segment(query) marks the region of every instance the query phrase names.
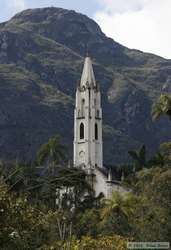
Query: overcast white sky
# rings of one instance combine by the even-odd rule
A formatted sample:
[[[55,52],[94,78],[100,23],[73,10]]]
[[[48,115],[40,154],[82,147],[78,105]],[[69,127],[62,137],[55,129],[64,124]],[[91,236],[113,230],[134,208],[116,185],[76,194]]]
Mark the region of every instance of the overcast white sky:
[[[75,10],[86,14],[96,20],[105,34],[113,38],[118,42],[130,48],[133,48],[152,53],[171,59],[171,0],[0,0],[0,22],[6,21],[16,13],[24,9],[49,6],[61,7]]]

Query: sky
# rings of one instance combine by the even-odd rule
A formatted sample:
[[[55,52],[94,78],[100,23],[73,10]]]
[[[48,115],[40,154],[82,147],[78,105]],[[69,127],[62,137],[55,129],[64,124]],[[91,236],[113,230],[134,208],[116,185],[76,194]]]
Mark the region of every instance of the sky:
[[[95,20],[100,26],[102,30],[107,36],[111,37],[116,41],[130,48],[138,49],[147,52],[153,53],[169,59],[171,59],[171,0],[0,0],[0,22],[6,21],[12,17],[15,14],[25,9],[30,8],[46,7],[50,6],[67,8],[68,9],[72,9],[87,15]]]

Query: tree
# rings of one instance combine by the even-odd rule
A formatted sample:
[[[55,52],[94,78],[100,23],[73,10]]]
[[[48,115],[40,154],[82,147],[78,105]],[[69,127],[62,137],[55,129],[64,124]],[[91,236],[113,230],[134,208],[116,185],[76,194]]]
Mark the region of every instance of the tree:
[[[113,192],[111,199],[105,199],[104,202],[104,206],[101,211],[101,229],[104,234],[108,234],[111,235],[111,234],[116,233],[120,235],[129,235],[131,232],[131,228],[129,222],[129,218],[132,214],[133,213],[132,208],[133,204],[136,203],[136,198],[130,193],[125,193],[121,194],[118,192]]]
[[[98,209],[92,208],[90,209],[86,209],[83,213],[82,211],[78,212],[76,216],[74,230],[78,238],[82,238],[81,237],[86,235],[87,236],[95,237],[98,235],[99,229],[99,224],[100,212]]]
[[[61,189],[65,189],[66,191],[63,196],[61,202],[63,206],[63,208],[68,206],[68,208],[70,208],[74,206],[77,210],[77,208],[81,208],[84,203],[84,198],[85,194],[92,194],[92,189],[87,180],[85,172],[83,170],[76,168],[60,168],[58,172],[58,173],[57,177],[52,180],[53,183],[57,182],[56,183],[59,189],[59,194]]]
[[[39,250],[50,250],[52,249],[57,250],[61,249],[59,250],[127,250],[127,242],[131,240],[131,239],[117,235],[109,236],[104,236],[100,235],[96,238],[94,238],[89,236],[85,236],[78,240],[79,239],[72,239],[71,244],[70,243],[68,247],[68,242],[62,246],[62,249],[59,241],[54,242],[53,244],[49,246],[45,246]]]
[[[64,146],[61,142],[61,140],[59,136],[55,136],[54,138],[50,138],[49,141],[41,146],[37,154],[37,162],[39,165],[43,164],[52,165],[57,165],[57,164],[66,162],[66,155],[67,149],[66,151],[66,146]]]
[[[171,142],[169,141],[170,142],[166,142],[160,145],[161,154],[162,154],[165,164],[169,164],[170,166],[171,162]]]
[[[9,187],[5,183],[1,182],[0,187],[0,229],[1,227],[0,234],[0,249],[8,250],[13,249],[23,249],[21,250],[30,249],[35,249],[40,243],[44,239],[40,237],[43,230],[43,226],[41,223],[41,219],[44,218],[44,214],[39,210],[35,208],[30,205],[26,195],[21,195],[19,196],[14,193],[9,193]]]
[[[160,205],[158,205],[150,200],[145,196],[142,196],[138,203],[136,205],[134,212],[134,216],[133,216],[131,221],[131,225],[133,229],[133,236],[136,241],[169,241],[170,233],[170,221],[169,223],[170,217],[166,210]]]
[[[153,156],[152,157],[148,162],[147,166],[149,167],[153,167],[157,166],[156,167],[160,166],[164,166],[166,162],[166,159],[163,153],[159,151],[160,152],[158,152]]]
[[[146,148],[144,144],[138,151],[128,151],[128,153],[132,158],[134,162],[134,170],[136,171],[142,169],[145,165],[146,167]]]
[[[136,173],[136,181],[132,189],[140,198],[137,202],[134,210],[134,214],[132,218],[132,227],[134,230],[134,236],[137,240],[146,241],[168,241],[171,237],[171,213],[170,215],[171,207],[171,172],[170,168],[166,166],[161,168],[162,167],[153,167],[149,169],[145,168],[142,170]]]
[[[10,191],[21,192],[19,193],[24,192],[29,188],[37,183],[37,177],[36,170],[35,166],[30,163],[31,164],[15,161],[17,162],[4,163],[0,165],[0,173],[1,179],[2,177],[4,181],[8,186]]]
[[[92,238],[93,237],[87,236],[83,237],[81,240],[77,240],[73,241],[72,245],[71,250],[101,250],[99,249],[106,250],[126,250],[127,248],[127,243],[130,239],[118,235],[106,236],[99,235],[96,239]]]
[[[165,94],[161,94],[161,95],[157,101],[157,102],[153,104],[152,109],[152,115],[153,119],[157,119],[161,117],[163,115],[167,115],[171,120],[171,98],[170,96]]]

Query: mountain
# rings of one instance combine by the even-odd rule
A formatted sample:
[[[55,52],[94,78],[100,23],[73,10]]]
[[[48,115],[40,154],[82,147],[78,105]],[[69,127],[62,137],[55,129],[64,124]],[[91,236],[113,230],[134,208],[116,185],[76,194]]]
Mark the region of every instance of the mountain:
[[[105,35],[94,21],[86,16],[73,11],[51,7],[53,8],[33,9],[26,10],[16,15],[10,21],[0,24],[0,158],[5,160],[23,158],[28,160],[33,159],[38,148],[41,144],[47,142],[48,138],[58,134],[62,136],[63,140],[68,146],[72,156],[73,124],[73,115],[76,84],[80,78],[87,43],[89,52],[93,60],[96,78],[100,83],[102,95],[103,116],[104,160],[105,164],[128,162],[128,150],[135,149],[143,144],[147,146],[149,153],[155,152],[160,143],[170,139],[171,129],[169,121],[164,118],[157,122],[153,122],[151,118],[151,107],[152,103],[162,91],[171,92],[171,60],[167,60],[158,56],[126,48]]]

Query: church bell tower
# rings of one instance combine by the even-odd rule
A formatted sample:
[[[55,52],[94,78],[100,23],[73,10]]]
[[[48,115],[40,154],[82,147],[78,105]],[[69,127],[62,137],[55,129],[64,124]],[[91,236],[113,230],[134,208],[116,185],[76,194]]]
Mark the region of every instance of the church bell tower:
[[[81,79],[77,87],[76,94],[76,99],[74,115],[74,167],[80,167],[88,173],[92,172],[96,167],[103,168],[102,143],[102,119],[101,100],[100,89],[98,84],[95,79],[91,58],[88,55],[85,59],[82,75]]]

